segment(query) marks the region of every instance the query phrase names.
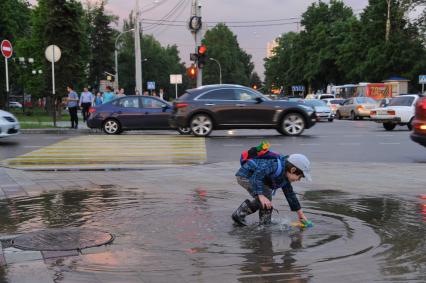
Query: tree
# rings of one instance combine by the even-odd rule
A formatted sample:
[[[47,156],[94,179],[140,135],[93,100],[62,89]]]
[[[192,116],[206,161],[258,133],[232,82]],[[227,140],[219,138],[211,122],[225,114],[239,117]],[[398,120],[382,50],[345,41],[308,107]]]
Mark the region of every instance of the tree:
[[[23,0],[2,0],[0,3],[0,40],[9,39],[14,47],[14,54],[19,48],[18,43],[19,39],[30,36],[30,13],[29,4]],[[0,60],[0,107],[4,107],[6,94],[5,77],[5,69],[4,60]],[[13,59],[9,61],[8,68],[9,66],[10,84],[16,82],[12,79],[17,77],[18,71],[15,64],[13,64]]]
[[[100,3],[93,5],[88,4],[86,12],[86,17],[88,33],[89,54],[88,77],[89,84],[97,88],[100,80],[105,77],[104,72],[115,73],[114,67],[114,53],[115,45],[114,47],[116,32],[110,27],[111,23],[117,21],[118,17],[116,16],[105,14],[105,8],[106,0],[102,0]]]
[[[365,51],[359,54],[360,60],[360,71],[362,79],[366,81],[381,81],[391,76],[397,75],[409,78],[413,82],[417,81],[420,71],[426,69],[426,51],[422,41],[422,37],[417,27],[410,23],[406,16],[407,6],[404,1],[391,0],[391,23],[390,36],[387,42],[385,38],[387,7],[386,1],[370,0],[368,6],[364,11],[361,17],[361,23],[362,29],[359,40],[364,47]],[[412,86],[418,86],[415,82]]]
[[[239,47],[237,38],[225,24],[221,23],[207,31],[203,40],[203,44],[207,46],[207,56],[214,58],[220,62],[222,69],[222,81],[225,83],[239,84],[249,86],[250,84],[250,76],[253,72],[254,66],[251,60],[251,56]],[[216,63],[212,62],[208,60],[203,70],[203,84],[210,84],[218,82],[218,72]]]
[[[379,0],[371,0],[359,19],[353,15],[352,10],[344,5],[342,1],[333,0],[328,4],[320,1],[311,5],[302,16],[303,31],[297,34],[293,33],[284,34],[278,40],[278,46],[275,50],[275,55],[265,60],[265,71],[267,87],[282,86],[288,87],[294,84],[304,84],[314,89],[324,89],[329,84],[356,83],[360,81],[380,82],[394,75],[406,77],[415,82],[420,72],[426,68],[426,51],[424,43],[424,35],[420,31],[418,25],[410,23],[406,15],[412,4],[409,0],[390,0],[390,31],[388,41],[386,37],[386,27],[388,6],[387,1]],[[416,82],[412,86],[417,87]]]
[[[304,85],[316,89],[324,89],[330,82],[335,84],[345,82],[347,78],[342,70],[346,63],[346,57],[340,58],[339,51],[347,51],[339,47],[345,40],[349,31],[352,27],[351,23],[357,22],[350,8],[345,6],[341,1],[332,0],[329,4],[324,3],[320,1],[312,4],[302,16],[301,24],[303,25],[304,31],[297,33],[291,33],[283,34],[278,40],[278,46],[275,50],[275,55],[271,58],[265,59],[265,67],[266,83],[268,88],[282,86],[289,92],[291,85]]]
[[[47,17],[46,27],[44,31],[44,36],[46,40],[47,44],[57,44],[62,50],[61,60],[55,66],[56,77],[55,79],[59,93],[65,93],[65,87],[70,83],[79,88],[87,84],[84,74],[86,63],[82,60],[83,56],[82,52],[85,35],[82,24],[83,20],[83,9],[80,3],[75,0],[47,0],[49,11]]]
[[[157,90],[162,87],[166,97],[170,99],[174,97],[175,88],[170,85],[170,74],[185,74],[185,66],[180,61],[179,53],[176,45],[163,47],[152,35],[143,35],[141,38],[141,48],[143,88],[146,89],[146,85],[147,81],[155,81]],[[131,32],[122,35],[119,44],[119,52],[118,56],[119,66],[119,82],[120,86],[126,89],[128,94],[133,94],[135,87],[135,71],[134,48],[134,34]],[[134,18],[131,12],[128,19],[124,21],[123,27],[123,31],[131,30],[134,26]],[[184,76],[183,84],[178,86],[178,92],[181,93],[188,87],[188,79]]]

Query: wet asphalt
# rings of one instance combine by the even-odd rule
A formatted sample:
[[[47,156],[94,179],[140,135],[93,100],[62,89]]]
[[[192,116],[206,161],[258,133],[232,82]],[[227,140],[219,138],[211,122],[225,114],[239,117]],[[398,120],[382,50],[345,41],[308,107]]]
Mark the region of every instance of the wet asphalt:
[[[207,164],[182,168],[178,167],[158,170],[106,172],[25,172],[17,170],[3,169],[0,196],[0,233],[2,237],[46,229],[76,227],[105,230],[117,236],[112,244],[50,258],[32,253],[22,253],[7,246],[7,241],[2,241],[2,251],[5,264],[0,269],[0,282],[284,282],[426,282],[426,264],[425,250],[426,218],[426,176],[425,171],[426,149],[410,141],[405,127],[389,133],[369,121],[337,121],[332,123],[321,123],[306,132],[303,137],[293,138],[283,137],[272,131],[226,131],[216,132],[206,140]],[[313,183],[296,183],[295,189],[307,216],[314,222],[314,228],[301,229],[290,226],[297,218],[289,209],[282,194],[278,193],[274,200],[274,207],[280,212],[273,215],[273,226],[258,226],[257,215],[248,216],[248,227],[237,227],[231,221],[230,214],[248,195],[236,182],[234,176],[241,150],[257,144],[261,138],[267,138],[275,150],[288,153],[303,152],[313,161]],[[20,141],[9,157],[30,149],[23,147],[38,141],[43,145],[54,143],[54,139],[30,137],[21,144],[22,136],[14,138]],[[20,188],[22,194],[15,194],[9,189],[14,186]]]

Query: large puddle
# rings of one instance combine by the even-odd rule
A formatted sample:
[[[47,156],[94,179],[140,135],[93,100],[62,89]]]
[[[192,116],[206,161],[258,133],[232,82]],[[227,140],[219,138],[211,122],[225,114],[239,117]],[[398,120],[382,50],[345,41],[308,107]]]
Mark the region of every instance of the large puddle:
[[[168,190],[148,191],[141,188],[116,188],[112,186],[82,190],[72,190],[44,194],[38,197],[9,199],[0,201],[0,235],[8,235],[22,233],[48,228],[75,227],[98,228],[112,233],[117,237],[112,245],[82,251],[80,255],[45,261],[55,282],[96,282],[131,282],[280,282],[284,281],[295,282],[426,282],[426,201],[416,196],[409,197],[393,196],[362,197],[336,191],[314,191],[305,193],[302,202],[309,218],[314,221],[314,228],[302,230],[289,225],[295,218],[295,214],[289,212],[281,197],[274,201],[279,213],[274,213],[274,225],[266,227],[256,225],[257,215],[249,218],[250,225],[243,228],[233,226],[230,215],[242,199],[231,192],[218,189],[208,191],[202,188],[188,189],[187,193]],[[8,282],[9,266],[0,268],[0,282]]]

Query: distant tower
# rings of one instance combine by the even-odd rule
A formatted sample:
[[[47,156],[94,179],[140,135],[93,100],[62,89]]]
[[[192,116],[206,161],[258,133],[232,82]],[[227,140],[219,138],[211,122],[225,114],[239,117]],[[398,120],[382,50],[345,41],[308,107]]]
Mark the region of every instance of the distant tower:
[[[267,43],[266,57],[269,58],[275,55],[275,54],[273,50],[275,48],[278,46],[278,42],[275,40],[272,41]]]

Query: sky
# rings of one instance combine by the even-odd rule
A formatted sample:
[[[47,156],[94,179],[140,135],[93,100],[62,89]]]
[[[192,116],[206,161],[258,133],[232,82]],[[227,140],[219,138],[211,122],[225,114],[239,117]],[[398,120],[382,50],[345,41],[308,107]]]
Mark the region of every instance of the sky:
[[[259,21],[294,18],[299,18],[309,5],[318,1],[306,0],[200,0],[202,7],[201,11],[203,22],[223,22],[234,25],[245,25],[249,23],[230,23],[238,21]],[[263,78],[264,67],[263,66],[267,43],[278,37],[283,33],[290,31],[298,31],[299,27],[297,23],[298,19],[291,19],[282,25],[255,27],[229,27],[237,37],[240,47],[250,54],[255,65],[255,71]],[[195,50],[195,44],[194,39],[186,26],[167,26],[163,25],[154,27],[143,22],[144,33],[151,34],[163,45],[178,45],[181,59],[189,65],[189,54]],[[161,19],[178,4],[184,2],[174,14],[165,18],[169,21],[188,21],[190,16],[191,0],[139,0],[142,20],[151,19],[157,20]],[[136,0],[109,0],[106,8],[108,12],[120,17],[119,29],[121,30],[123,19],[128,18],[129,13],[134,9]],[[352,7],[355,13],[360,13],[367,4],[369,0],[344,0],[345,5]],[[32,4],[37,0],[30,0]],[[96,2],[96,0],[91,0],[88,2]],[[215,24],[210,24],[211,28]]]

